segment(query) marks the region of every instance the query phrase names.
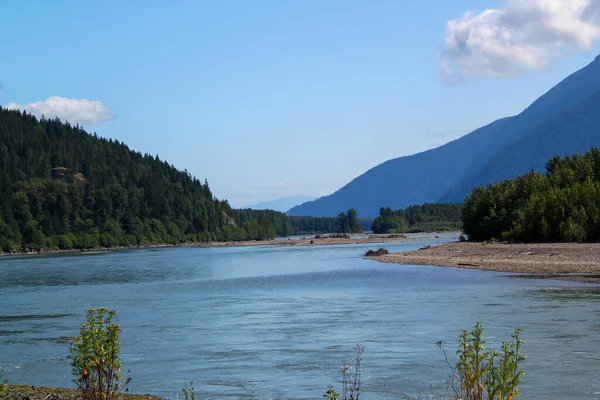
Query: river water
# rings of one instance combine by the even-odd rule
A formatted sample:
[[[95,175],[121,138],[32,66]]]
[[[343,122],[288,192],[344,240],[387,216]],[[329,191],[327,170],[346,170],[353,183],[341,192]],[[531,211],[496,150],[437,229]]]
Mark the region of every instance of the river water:
[[[499,347],[501,340],[509,339],[514,327],[523,327],[524,353],[530,358],[522,365],[526,373],[520,386],[523,399],[580,399],[600,398],[600,287],[584,284],[508,278],[505,274],[448,268],[384,264],[362,258],[365,250],[380,247],[373,244],[313,247],[278,247],[175,248],[6,258],[0,260],[0,365],[12,383],[73,387],[68,358],[68,345],[83,320],[86,307],[105,307],[117,309],[116,321],[122,326],[121,355],[125,369],[131,369],[131,391],[149,393],[175,399],[186,380],[194,379],[198,399],[319,399],[331,383],[339,389],[341,359],[353,358],[353,344],[364,344],[362,399],[371,400],[410,398],[443,398],[449,394],[445,382],[450,372],[436,343],[443,339],[451,361],[455,361],[456,338],[461,330],[482,322],[489,347]],[[390,251],[403,251],[451,239],[444,237],[427,241],[385,244]]]

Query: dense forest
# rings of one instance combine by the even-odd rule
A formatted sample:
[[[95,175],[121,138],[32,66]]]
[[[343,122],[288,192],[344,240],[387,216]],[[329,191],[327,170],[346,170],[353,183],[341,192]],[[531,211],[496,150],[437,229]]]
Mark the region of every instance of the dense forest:
[[[294,234],[299,235],[314,233],[321,233],[338,232],[338,221],[336,217],[314,217],[292,216],[288,216],[291,224],[294,229]]]
[[[339,218],[287,217],[284,213],[266,210],[234,210],[227,202],[214,197],[206,181],[202,182],[185,171],[181,171],[157,157],[131,150],[123,143],[89,134],[79,127],[53,119],[39,119],[24,112],[6,110],[0,107],[0,251],[10,252],[32,249],[80,249],[165,243],[170,244],[199,241],[254,240],[314,232],[344,232],[348,227],[341,226]]]
[[[140,245],[154,243],[179,243],[187,241],[229,240],[230,229],[236,226],[229,203],[214,199],[207,182],[203,182],[155,157],[130,150],[125,144],[88,134],[80,127],[61,122],[57,119],[38,119],[25,113],[0,109],[0,248],[5,251],[19,250],[29,248],[89,248],[103,246]],[[256,227],[249,225],[241,227],[253,235]],[[271,232],[261,232],[256,236],[265,237],[272,236]]]
[[[456,203],[427,203],[422,205],[416,205],[410,206],[405,209],[393,210],[389,207],[380,209],[380,215],[373,222],[372,227],[373,233],[388,233],[421,232],[456,230],[461,229],[462,223],[462,213],[463,205]]]
[[[478,241],[494,239],[529,242],[560,241],[600,241],[600,149],[593,148],[583,155],[561,158],[557,156],[548,161],[545,174],[533,172],[485,187],[476,187],[466,199],[463,217],[464,229],[470,240]]]

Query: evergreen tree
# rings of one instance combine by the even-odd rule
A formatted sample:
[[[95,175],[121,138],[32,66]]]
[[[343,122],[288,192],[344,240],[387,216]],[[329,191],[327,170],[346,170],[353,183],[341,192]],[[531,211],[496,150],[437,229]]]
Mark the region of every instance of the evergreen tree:
[[[561,158],[557,156],[548,161],[545,175],[532,171],[517,178],[500,182],[483,187],[476,187],[466,199],[463,217],[464,229],[470,240],[476,241],[498,239],[528,242],[553,241],[600,241],[600,150],[593,148],[584,155]]]

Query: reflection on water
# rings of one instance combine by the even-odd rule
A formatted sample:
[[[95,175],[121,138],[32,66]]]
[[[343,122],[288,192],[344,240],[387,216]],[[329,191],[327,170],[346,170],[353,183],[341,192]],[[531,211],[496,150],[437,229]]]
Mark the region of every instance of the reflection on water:
[[[174,398],[186,380],[195,379],[198,398],[293,399],[318,399],[330,384],[338,384],[340,360],[352,358],[352,346],[358,342],[365,346],[364,371],[364,397],[370,399],[441,398],[448,393],[444,384],[449,372],[435,343],[443,339],[451,357],[458,333],[479,321],[485,326],[489,346],[498,347],[517,325],[524,329],[526,361],[521,398],[534,399],[561,398],[592,398],[600,394],[600,287],[572,283],[507,278],[494,273],[447,268],[382,264],[361,258],[364,251],[377,245],[349,245],[324,247],[188,248],[125,251],[88,255],[7,258],[0,261],[0,364],[14,382],[73,387],[67,357],[69,339],[76,335],[86,308],[103,306],[117,309],[117,322],[124,328],[121,347],[124,366],[132,371],[132,390]],[[401,251],[448,239],[444,237],[428,242],[384,244],[390,251]]]

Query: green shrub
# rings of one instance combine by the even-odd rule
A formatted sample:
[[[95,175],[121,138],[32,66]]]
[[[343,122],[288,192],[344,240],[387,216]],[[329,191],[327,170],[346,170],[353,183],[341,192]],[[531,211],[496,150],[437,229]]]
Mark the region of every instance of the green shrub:
[[[195,395],[194,380],[189,380],[191,381],[187,382],[182,390],[182,395],[183,393],[184,400],[195,400]]]
[[[339,393],[337,393],[332,385],[329,385],[329,388],[327,392],[324,393],[322,397],[328,400],[339,400]]]
[[[119,339],[121,328],[112,322],[115,310],[99,309],[88,309],[86,313],[87,322],[82,324],[79,335],[72,342],[69,349],[73,375],[84,400],[114,400],[121,388],[120,383],[122,377],[121,372],[121,361],[119,357],[120,346]],[[129,383],[129,378],[125,383]]]
[[[0,369],[0,400],[4,400],[8,398],[8,394],[7,379],[5,375],[4,376],[4,371]]]
[[[519,368],[521,362],[527,358],[520,353],[523,342],[520,338],[522,330],[517,327],[513,333],[511,342],[503,342],[500,354],[494,349],[486,350],[484,346],[485,342],[482,337],[483,329],[478,322],[472,331],[464,330],[459,337],[459,343],[457,351],[459,359],[454,368],[449,362],[441,341],[437,343],[444,355],[452,371],[449,383],[457,399],[466,400],[507,400],[519,396],[518,386],[520,379],[524,374]]]

